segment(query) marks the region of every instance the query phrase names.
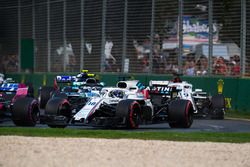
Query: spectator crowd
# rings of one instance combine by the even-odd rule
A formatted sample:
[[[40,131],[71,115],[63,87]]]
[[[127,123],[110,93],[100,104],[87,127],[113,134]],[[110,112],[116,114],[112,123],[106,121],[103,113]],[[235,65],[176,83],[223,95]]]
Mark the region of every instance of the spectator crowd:
[[[240,74],[240,59],[239,55],[234,55],[229,58],[229,60],[219,56],[214,56],[212,57],[211,68],[211,74],[214,75],[234,76],[239,76]],[[191,76],[198,75],[207,75],[208,73],[209,64],[208,62],[208,58],[204,56],[199,57],[196,61],[195,59],[195,55],[191,54],[189,54],[188,56],[187,54],[186,60],[184,63],[184,74],[187,75]]]
[[[181,58],[182,62],[182,69],[179,69],[178,58],[178,48],[172,49],[167,50],[161,49],[160,38],[158,34],[156,34],[153,40],[152,51],[152,62],[150,62],[150,57],[151,49],[150,38],[145,38],[143,42],[140,45],[138,41],[134,40],[133,43],[136,53],[137,63],[135,63],[138,67],[140,71],[145,73],[150,72],[150,63],[152,63],[152,72],[159,74],[169,74],[182,72],[184,75],[191,76],[199,76],[208,74],[209,65],[208,61],[208,57],[203,55],[195,55],[195,53],[190,53],[186,54]],[[212,75],[237,76],[241,75],[240,74],[240,56],[236,54],[230,57],[226,58],[219,56],[214,55],[211,59],[211,69],[210,71]]]
[[[0,55],[0,73],[13,72],[18,72],[18,56],[15,54],[9,54],[7,55]]]
[[[151,46],[149,37],[145,38],[141,43],[135,40],[133,42],[133,48],[134,46],[136,56],[134,60],[136,62],[130,61],[130,66],[132,65],[136,66],[136,72],[140,72],[147,73],[151,71],[150,66],[152,63],[152,73],[161,74],[170,74],[182,72],[184,75],[191,76],[200,76],[207,75],[209,68],[208,57],[203,55],[196,55],[193,53],[189,53],[185,55],[181,58],[182,62],[182,69],[179,69],[178,58],[178,49],[169,50],[165,50],[161,48],[162,44],[161,43],[160,37],[157,33],[153,39],[153,45]],[[214,55],[211,59],[211,69],[210,71],[212,75],[237,76],[241,75],[240,74],[240,55],[236,54],[227,58],[219,56]],[[19,63],[17,54],[7,54],[5,55],[0,55],[0,73],[18,72],[18,67]],[[117,62],[116,58],[112,54],[113,43],[111,40],[106,42],[105,47],[105,71],[110,72],[120,72]],[[73,62],[72,59],[67,59],[66,65],[67,69],[76,63],[75,58]],[[74,55],[70,57],[75,57],[72,50],[72,55]],[[149,58],[152,54],[152,59]],[[58,65],[61,66],[60,62]],[[153,51],[151,55],[151,50]],[[152,60],[152,62],[149,61]]]

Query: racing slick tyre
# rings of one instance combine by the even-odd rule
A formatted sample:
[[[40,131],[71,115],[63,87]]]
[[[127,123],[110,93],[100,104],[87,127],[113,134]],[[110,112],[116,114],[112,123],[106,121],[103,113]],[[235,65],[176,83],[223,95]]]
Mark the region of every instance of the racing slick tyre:
[[[29,97],[25,97],[23,98],[19,98],[14,102],[12,110],[12,119],[15,125],[18,126],[35,126],[38,120],[39,120],[39,116],[40,114],[38,101],[33,98]]]
[[[145,120],[146,125],[148,122],[152,122],[152,117],[153,113],[151,112],[153,112],[151,108],[152,107],[146,106],[141,106],[142,114],[142,118],[144,122]]]
[[[47,119],[45,122],[46,122],[49,127],[56,128],[65,128],[70,120],[71,116],[71,111],[69,102],[66,99],[58,97],[56,97],[49,100],[46,105],[45,111],[45,115]]]
[[[214,119],[224,119],[225,109],[225,99],[223,95],[219,94],[218,95],[212,96],[211,101],[211,112],[210,110],[211,118]]]
[[[139,125],[141,118],[141,109],[140,105],[137,101],[131,100],[123,100],[119,102],[116,109],[116,116],[121,118],[125,118],[125,124],[127,128],[131,129],[135,129],[139,127]]]
[[[188,100],[179,99],[172,101],[169,105],[168,112],[169,122],[169,126],[172,128],[190,128],[193,122],[193,112],[192,103]]]
[[[53,92],[54,92],[54,88],[52,87],[44,86],[39,90],[38,101],[39,99],[40,108],[43,109],[44,109],[48,101],[51,97]]]

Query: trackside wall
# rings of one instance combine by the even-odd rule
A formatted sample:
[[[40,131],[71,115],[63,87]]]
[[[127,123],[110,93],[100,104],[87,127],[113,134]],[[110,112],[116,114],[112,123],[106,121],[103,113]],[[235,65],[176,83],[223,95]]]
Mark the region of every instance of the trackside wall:
[[[189,82],[193,84],[193,89],[198,88],[208,92],[212,95],[217,94],[217,83],[219,79],[222,79],[224,83],[223,86],[223,93],[225,96],[228,103],[228,107],[231,107],[231,109],[250,112],[250,78],[239,78],[207,77],[183,77],[181,79]],[[147,86],[150,80],[170,80],[174,77],[166,75],[152,75],[132,74],[128,75],[118,74],[113,74],[105,73],[103,74],[98,74],[97,76],[99,80],[103,82],[108,86],[115,86],[116,82],[122,79],[134,79],[138,80]],[[13,78],[19,82],[25,83],[29,82],[33,84],[36,94],[39,87],[43,85],[53,85],[53,80],[57,74],[51,74],[46,73],[32,74],[18,73],[20,74],[7,74],[7,77]]]

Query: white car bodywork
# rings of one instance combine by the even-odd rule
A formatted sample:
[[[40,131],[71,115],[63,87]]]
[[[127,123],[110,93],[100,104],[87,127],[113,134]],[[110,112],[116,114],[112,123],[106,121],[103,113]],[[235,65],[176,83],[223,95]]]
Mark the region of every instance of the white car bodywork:
[[[149,98],[147,100],[136,85],[139,81],[121,81],[117,83],[117,87],[104,87],[100,92],[100,97],[95,97],[91,98],[83,108],[73,116],[74,121],[79,121],[84,120],[84,123],[88,123],[88,117],[92,115],[100,106],[100,105],[105,103],[109,105],[115,105],[119,103],[122,100],[130,99],[138,101],[144,101],[146,106],[150,106],[153,111],[153,106]],[[119,95],[115,94],[119,92]]]
[[[152,80],[149,82],[149,86],[157,85],[160,86],[166,86],[166,88],[164,89],[169,89],[175,87],[177,91],[178,92],[176,96],[180,98],[180,99],[189,100],[192,104],[194,113],[198,113],[198,111],[194,101],[193,93],[192,88],[193,87],[192,84],[189,83],[184,81],[180,82],[164,81],[156,81]],[[167,91],[169,91],[168,90],[164,90]]]

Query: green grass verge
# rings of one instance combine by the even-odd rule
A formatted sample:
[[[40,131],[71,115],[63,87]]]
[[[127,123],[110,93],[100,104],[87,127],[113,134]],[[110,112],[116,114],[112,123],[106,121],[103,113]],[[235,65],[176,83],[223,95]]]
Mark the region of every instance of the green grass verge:
[[[231,118],[237,118],[246,119],[250,119],[250,112],[245,111],[241,111],[229,110],[231,111],[227,111],[225,114],[226,117]]]
[[[203,142],[207,141],[212,142],[216,142],[239,143],[250,143],[250,133],[221,133],[199,132],[184,133],[178,132],[168,132],[164,131],[160,132],[139,132],[123,130],[93,130],[71,129],[56,129],[40,128],[42,129],[34,128],[22,128],[14,127],[7,128],[9,127],[0,128],[0,135],[13,135],[20,136],[43,137],[78,137],[95,138],[118,139],[132,139],[153,140],[157,140],[180,141],[188,141]]]

